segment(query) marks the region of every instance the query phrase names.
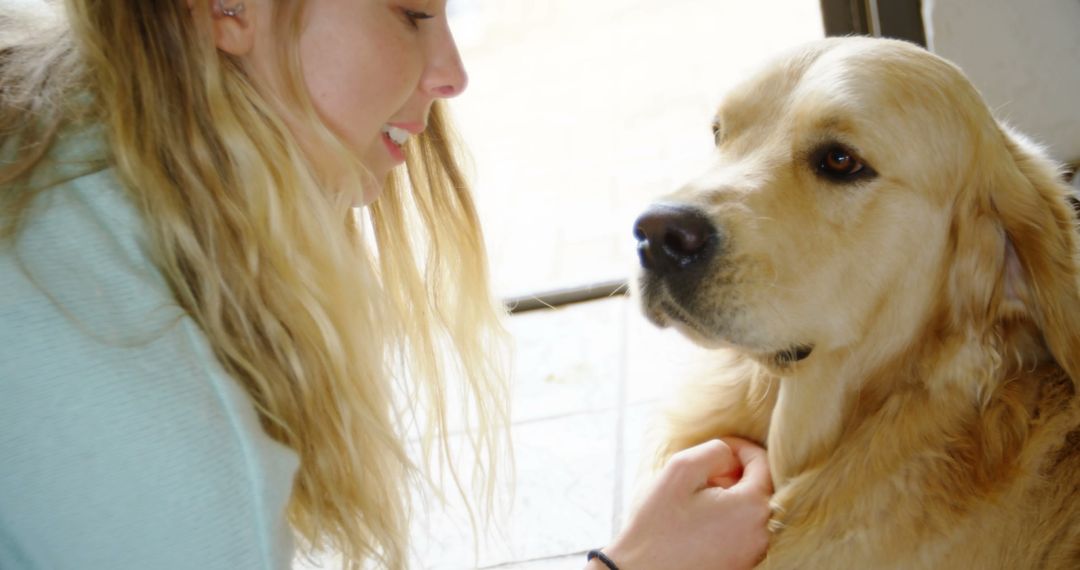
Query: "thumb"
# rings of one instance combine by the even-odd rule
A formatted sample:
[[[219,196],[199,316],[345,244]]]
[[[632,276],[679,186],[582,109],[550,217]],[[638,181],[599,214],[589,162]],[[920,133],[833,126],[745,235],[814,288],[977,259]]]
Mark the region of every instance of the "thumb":
[[[750,441],[739,438],[724,438],[725,442],[737,456],[743,467],[742,478],[730,489],[769,495],[773,492],[771,477],[766,450]]]
[[[679,485],[689,491],[698,490],[709,485],[710,480],[723,477],[737,471],[740,466],[740,462],[731,448],[725,442],[718,439],[714,439],[679,452],[673,456],[668,466],[672,476],[676,477],[680,481]]]

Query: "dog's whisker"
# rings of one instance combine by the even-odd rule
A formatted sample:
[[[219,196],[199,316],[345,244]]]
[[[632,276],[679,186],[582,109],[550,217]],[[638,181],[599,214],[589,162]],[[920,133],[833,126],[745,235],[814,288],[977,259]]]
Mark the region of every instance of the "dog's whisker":
[[[624,282],[616,287],[609,293],[608,297],[612,297],[624,295],[630,290],[630,282]]]

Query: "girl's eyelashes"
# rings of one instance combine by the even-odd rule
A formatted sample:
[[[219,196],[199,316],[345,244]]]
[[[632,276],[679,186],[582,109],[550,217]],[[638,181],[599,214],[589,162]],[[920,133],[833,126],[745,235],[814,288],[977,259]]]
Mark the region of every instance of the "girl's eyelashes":
[[[403,12],[406,18],[414,28],[418,28],[420,20],[425,20],[433,18],[433,14],[413,10],[407,9],[403,9]]]

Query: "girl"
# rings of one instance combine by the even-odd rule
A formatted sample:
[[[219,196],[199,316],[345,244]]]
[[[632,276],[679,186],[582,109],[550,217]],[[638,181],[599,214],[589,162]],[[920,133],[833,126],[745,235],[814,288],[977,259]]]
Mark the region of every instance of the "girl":
[[[509,430],[499,311],[488,290],[483,241],[441,101],[464,91],[467,79],[445,18],[445,0],[67,0],[52,18],[5,7],[0,18],[0,455],[0,568],[285,568],[292,562],[294,533],[306,548],[339,550],[348,566],[406,567],[410,490],[440,471],[488,507]],[[751,462],[759,450],[712,444],[702,458],[690,453],[668,471],[696,473],[692,478],[661,477],[658,506],[630,524],[631,536],[610,549],[629,569],[661,555],[667,569],[680,566],[655,543],[656,528],[674,529],[676,551],[708,567],[707,551],[684,537],[734,517],[740,534],[763,535],[768,473],[723,496],[743,508],[699,509],[691,518],[667,516],[700,499],[709,473]],[[449,462],[448,425],[452,416],[464,423],[476,462],[467,481]],[[422,465],[411,464],[404,444],[412,435],[421,442]],[[759,541],[745,540],[750,559],[760,555]]]

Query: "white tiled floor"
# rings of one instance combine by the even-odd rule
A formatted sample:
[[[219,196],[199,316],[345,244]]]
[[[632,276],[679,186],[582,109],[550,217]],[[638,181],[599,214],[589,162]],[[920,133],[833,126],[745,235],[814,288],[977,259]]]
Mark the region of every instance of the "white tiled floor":
[[[644,321],[632,299],[618,297],[513,317],[509,325],[519,344],[514,379],[514,440],[517,468],[516,492],[509,516],[498,525],[502,536],[494,536],[480,548],[479,559],[473,557],[469,531],[461,516],[442,512],[430,513],[416,524],[417,568],[575,568],[582,565],[581,552],[606,544],[621,525],[630,500],[641,455],[645,429],[667,387],[698,351],[670,331],[659,331]]]

